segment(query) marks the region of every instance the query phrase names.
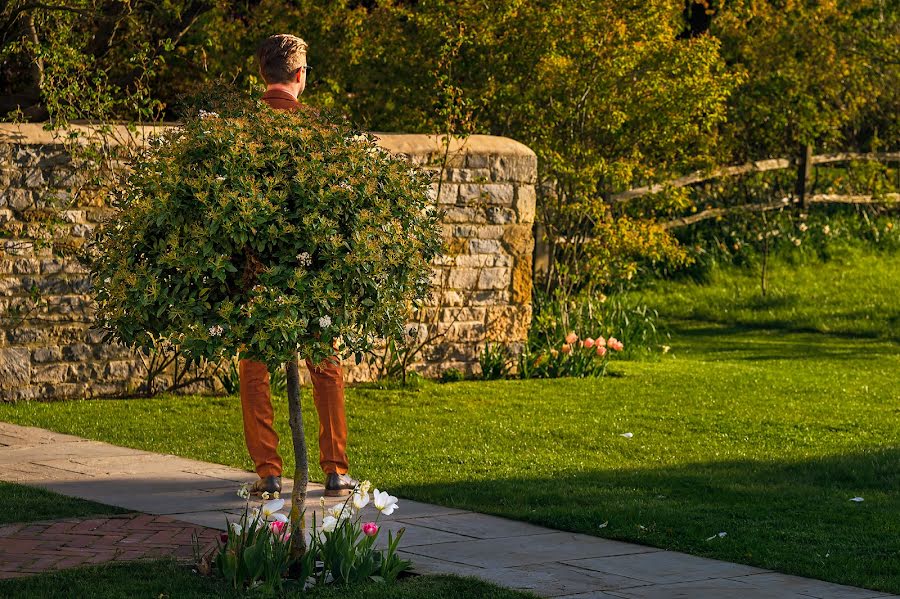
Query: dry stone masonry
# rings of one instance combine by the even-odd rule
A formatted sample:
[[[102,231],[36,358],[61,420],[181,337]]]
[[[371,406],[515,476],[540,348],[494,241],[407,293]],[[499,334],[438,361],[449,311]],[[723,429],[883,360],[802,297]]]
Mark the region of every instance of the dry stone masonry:
[[[124,348],[102,342],[100,332],[92,329],[92,304],[87,273],[74,257],[60,257],[60,248],[73,250],[81,247],[100,223],[115,216],[101,193],[71,193],[80,174],[60,141],[38,125],[0,124],[0,369],[0,401],[133,395],[146,378],[147,361]],[[413,368],[426,376],[437,376],[450,367],[469,373],[477,371],[478,355],[486,342],[502,344],[515,351],[525,341],[531,318],[532,258],[536,168],[536,155],[523,144],[504,138],[478,135],[447,142],[436,135],[377,134],[380,146],[435,174],[432,192],[444,214],[443,225],[448,251],[434,263],[432,299],[408,329],[411,337],[424,345],[413,361]],[[378,371],[375,363],[345,364],[349,381],[372,379]],[[28,305],[35,296],[41,298],[36,308],[23,315],[16,308]],[[192,391],[215,386],[211,380]]]

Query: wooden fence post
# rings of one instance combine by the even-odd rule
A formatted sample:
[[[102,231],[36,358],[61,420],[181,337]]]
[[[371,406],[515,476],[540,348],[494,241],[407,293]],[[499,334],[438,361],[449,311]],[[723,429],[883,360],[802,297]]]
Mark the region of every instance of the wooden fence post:
[[[807,209],[808,186],[812,164],[813,150],[813,146],[808,144],[802,147],[798,159],[798,164],[796,186],[796,193],[801,209]]]

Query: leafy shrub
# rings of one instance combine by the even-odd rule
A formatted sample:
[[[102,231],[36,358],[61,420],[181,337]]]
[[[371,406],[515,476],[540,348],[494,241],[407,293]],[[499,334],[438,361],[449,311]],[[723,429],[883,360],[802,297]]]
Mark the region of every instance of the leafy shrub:
[[[442,371],[439,381],[443,383],[458,382],[465,380],[465,374],[461,370],[454,368],[450,368]]]
[[[486,380],[493,380],[505,378],[509,372],[511,359],[508,351],[506,347],[500,344],[496,344],[486,343],[479,355],[479,362],[481,369],[481,377]]]
[[[121,210],[114,222],[102,229],[95,242],[92,269],[100,324],[113,336],[131,346],[148,347],[155,338],[175,344],[191,357],[215,359],[238,354],[268,363],[271,371],[299,354],[319,362],[333,355],[339,338],[341,356],[361,355],[372,347],[376,336],[403,338],[403,325],[411,304],[429,293],[430,262],[442,247],[437,214],[427,195],[429,178],[377,148],[371,139],[325,113],[275,111],[260,103],[228,96],[213,112],[199,111],[159,137],[135,163],[127,186],[114,203]]]

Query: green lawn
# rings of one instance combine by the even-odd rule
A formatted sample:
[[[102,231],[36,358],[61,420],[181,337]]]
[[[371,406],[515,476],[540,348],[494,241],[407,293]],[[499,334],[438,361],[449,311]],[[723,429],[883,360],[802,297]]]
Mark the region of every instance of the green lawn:
[[[70,497],[44,490],[0,481],[0,504],[3,508],[0,512],[0,524],[27,522],[77,517],[84,518],[101,515],[108,515],[126,513],[127,510]]]
[[[21,599],[44,599],[48,597],[77,597],[81,599],[165,599],[169,598],[186,599],[215,598],[241,596],[219,579],[198,576],[188,567],[169,560],[157,560],[144,562],[116,563],[95,567],[80,568],[26,578],[0,581],[0,596]],[[527,599],[533,595],[506,590],[474,579],[443,576],[424,576],[406,579],[391,586],[372,584],[349,587],[325,587],[305,594],[291,593],[289,597],[316,599],[454,599],[460,597],[476,599]]]
[[[881,338],[900,341],[900,254],[867,252],[858,248],[849,247],[835,253],[830,261],[796,264],[777,258],[772,261],[768,293],[761,297],[759,269],[718,268],[712,271],[705,282],[680,281],[676,282],[660,281],[643,292],[632,294],[637,301],[641,301],[656,309],[670,321],[696,321],[784,331],[821,332],[843,336]]]
[[[900,346],[888,339],[797,330],[816,328],[785,326],[777,312],[752,322],[717,319],[675,323],[671,351],[659,362],[616,362],[611,377],[595,380],[497,381],[426,385],[418,391],[353,388],[348,395],[352,472],[400,496],[511,517],[559,528],[652,545],[890,592],[900,592],[900,371]],[[238,399],[188,397],[147,400],[75,402],[0,406],[0,418],[144,449],[167,452],[250,469],[242,437]],[[871,284],[872,301],[884,307],[891,303],[882,295],[900,287],[900,270],[882,269],[875,286],[864,263],[842,270],[848,286]],[[821,321],[835,324],[854,311],[855,293],[843,302],[810,301],[810,312],[819,305]],[[313,452],[317,424],[308,392],[304,404]],[[287,440],[286,405],[282,397],[277,404],[280,430]],[[716,290],[699,288],[699,305]],[[872,313],[883,324],[896,312]],[[818,275],[796,280],[819,281],[826,267]],[[706,540],[722,531],[728,536]]]

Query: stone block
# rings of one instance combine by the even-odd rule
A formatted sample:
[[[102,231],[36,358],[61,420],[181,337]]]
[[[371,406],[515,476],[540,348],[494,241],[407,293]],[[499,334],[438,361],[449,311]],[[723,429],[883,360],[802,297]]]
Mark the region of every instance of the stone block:
[[[40,363],[55,362],[62,360],[62,352],[59,346],[51,345],[48,346],[36,348],[32,350],[31,357],[32,362],[40,364]]]
[[[7,387],[0,385],[0,401],[7,402],[14,402],[35,400],[41,398],[41,388],[38,386],[32,386],[28,385],[16,387]]]
[[[532,295],[533,285],[533,267],[532,256],[529,254],[522,254],[516,261],[513,267],[511,275],[511,289],[512,293],[511,298],[514,304],[530,304]]]
[[[487,307],[445,307],[439,308],[439,320],[443,323],[450,323],[459,321],[476,322],[484,322],[487,312]]]
[[[34,195],[32,191],[26,189],[14,188],[7,188],[0,197],[0,207],[7,207],[20,212],[34,206]]]
[[[437,184],[439,183],[433,183],[429,188],[428,194],[430,199],[438,204],[455,204],[457,201],[459,186],[455,184],[447,183]]]
[[[65,360],[72,362],[84,362],[91,359],[93,356],[92,348],[88,345],[83,343],[62,346],[62,353]]]
[[[475,343],[483,341],[485,337],[485,324],[482,322],[467,322],[463,321],[437,325],[437,333],[442,336],[442,342],[449,342],[453,343],[462,342]]]
[[[514,156],[499,156],[491,165],[494,180],[517,182],[529,184],[534,184],[537,176],[537,160],[535,155],[516,155]]]
[[[40,260],[33,258],[17,258],[12,265],[12,272],[15,274],[38,274],[40,271]]]
[[[84,210],[64,210],[60,216],[63,222],[70,223],[85,223],[87,220],[87,212]]]
[[[510,284],[510,269],[503,267],[480,268],[480,275],[477,284],[477,289],[484,290],[498,290],[507,289]]]
[[[487,254],[464,254],[456,256],[455,261],[455,265],[459,267],[476,268],[511,266],[512,260],[510,257],[502,253],[497,255]]]
[[[31,381],[31,369],[30,350],[23,347],[6,347],[0,349],[0,387],[5,388],[11,388],[26,385]]]
[[[120,361],[110,361],[106,366],[103,372],[104,379],[126,379],[132,376],[135,369],[134,361],[118,360]]]
[[[486,337],[493,341],[512,342],[526,340],[531,321],[531,305],[524,306],[491,306],[487,308],[486,325]]]
[[[70,229],[70,233],[73,237],[82,238],[86,238],[92,236],[96,226],[89,224],[80,224],[82,223],[73,225]]]
[[[448,289],[467,290],[476,289],[479,285],[479,279],[481,275],[481,269],[471,268],[455,268],[450,270],[447,282]]]
[[[478,208],[453,206],[446,209],[444,211],[442,220],[446,223],[474,223],[483,222],[484,218],[481,212]]]
[[[466,168],[475,169],[486,169],[490,170],[494,158],[490,155],[485,153],[469,153],[466,158]]]
[[[488,168],[466,168],[462,169],[447,169],[444,174],[444,179],[451,182],[462,183],[490,183],[491,179],[491,170]]]
[[[0,208],[0,224],[6,223],[12,220],[15,216],[12,210],[8,208]]]
[[[33,189],[43,187],[46,183],[42,170],[37,167],[26,170],[24,177],[24,183],[26,187]]]
[[[65,363],[55,363],[51,364],[44,364],[36,365],[32,368],[31,379],[32,383],[63,383],[68,381],[70,366]]]
[[[53,383],[42,385],[40,392],[39,399],[78,399],[83,398],[87,395],[86,392],[87,385],[83,382],[63,382],[61,383]]]
[[[469,252],[472,254],[498,254],[503,252],[503,248],[501,242],[496,239],[472,239],[469,243]]]
[[[506,208],[495,206],[490,206],[485,209],[485,215],[488,223],[505,225],[517,222],[517,216],[515,211],[510,208]]]
[[[534,241],[532,231],[532,226],[525,224],[517,224],[505,227],[502,233],[503,242],[508,252],[514,256],[520,256],[526,254],[530,255],[533,250]]]
[[[533,223],[535,218],[536,202],[536,196],[534,187],[529,185],[517,187],[514,208],[518,216],[518,222],[525,224]]]
[[[461,184],[459,187],[459,203],[471,206],[484,204],[506,206],[512,206],[515,195],[515,188],[512,184],[504,183],[498,184],[490,183],[488,184]]]

